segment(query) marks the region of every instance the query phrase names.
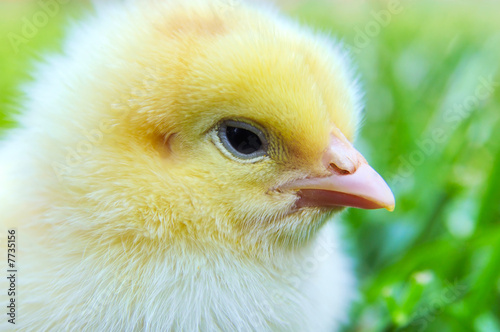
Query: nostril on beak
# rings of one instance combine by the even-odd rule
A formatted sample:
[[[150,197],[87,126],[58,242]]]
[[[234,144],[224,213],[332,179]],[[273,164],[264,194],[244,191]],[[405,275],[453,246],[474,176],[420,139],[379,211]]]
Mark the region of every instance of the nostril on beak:
[[[335,163],[329,163],[330,167],[332,170],[340,175],[346,175],[354,173],[349,170],[338,167]]]
[[[351,175],[355,173],[360,165],[365,160],[362,156],[340,132],[341,137],[338,137],[332,134],[328,147],[324,151],[322,157],[322,162],[325,168],[334,175]]]

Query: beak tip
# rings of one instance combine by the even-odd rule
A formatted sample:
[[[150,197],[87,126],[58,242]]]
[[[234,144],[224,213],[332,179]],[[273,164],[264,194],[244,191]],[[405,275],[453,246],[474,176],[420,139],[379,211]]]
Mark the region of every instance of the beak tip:
[[[393,212],[395,209],[395,204],[396,206],[394,194],[393,193],[389,187],[384,180],[384,182],[386,185],[386,189],[387,191],[385,196],[389,198],[386,202],[384,206],[384,208],[390,212]]]
[[[389,212],[393,212],[395,208],[395,204],[388,206],[385,207],[386,211],[387,209]]]

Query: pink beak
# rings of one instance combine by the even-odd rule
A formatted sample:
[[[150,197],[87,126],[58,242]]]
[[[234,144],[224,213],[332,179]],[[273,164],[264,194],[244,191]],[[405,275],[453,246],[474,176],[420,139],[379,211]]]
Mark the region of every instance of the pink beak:
[[[387,184],[379,174],[367,163],[365,159],[339,131],[336,135],[332,134],[330,144],[324,153],[322,159],[323,165],[332,173],[325,177],[309,178],[293,181],[284,185],[280,189],[297,191],[298,197],[296,207],[336,207],[346,206],[367,209],[373,209],[384,208],[390,211],[394,211],[395,203],[394,196]]]

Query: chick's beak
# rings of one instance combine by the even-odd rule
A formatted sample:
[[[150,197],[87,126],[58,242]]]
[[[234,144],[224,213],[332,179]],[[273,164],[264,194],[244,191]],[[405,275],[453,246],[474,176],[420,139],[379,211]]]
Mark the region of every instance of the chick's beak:
[[[395,203],[394,196],[387,184],[379,174],[369,165],[365,159],[340,132],[331,135],[330,144],[323,154],[322,159],[323,166],[331,173],[326,176],[302,179],[293,181],[282,186],[281,190],[292,190],[297,191],[298,199],[296,203],[296,207],[334,207],[346,206],[367,209],[373,209],[384,208],[390,211],[394,211]]]

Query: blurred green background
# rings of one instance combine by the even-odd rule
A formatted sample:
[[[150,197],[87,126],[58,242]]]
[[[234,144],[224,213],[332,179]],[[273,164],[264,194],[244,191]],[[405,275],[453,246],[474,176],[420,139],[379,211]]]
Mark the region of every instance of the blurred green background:
[[[300,21],[342,40],[351,51],[366,93],[366,115],[357,146],[380,173],[386,178],[396,195],[397,205],[395,212],[350,210],[343,215],[353,255],[358,257],[357,269],[360,279],[361,296],[352,313],[352,322],[346,331],[500,331],[500,34],[500,2],[474,1],[309,1],[281,1],[285,10]],[[9,116],[16,111],[16,103],[21,97],[19,84],[29,80],[30,65],[44,54],[58,50],[68,22],[81,16],[88,4],[85,0],[63,4],[44,24],[43,17],[35,17],[42,9],[39,1],[0,1],[0,126],[6,128],[15,125]],[[32,32],[27,26],[35,21],[41,24]]]

